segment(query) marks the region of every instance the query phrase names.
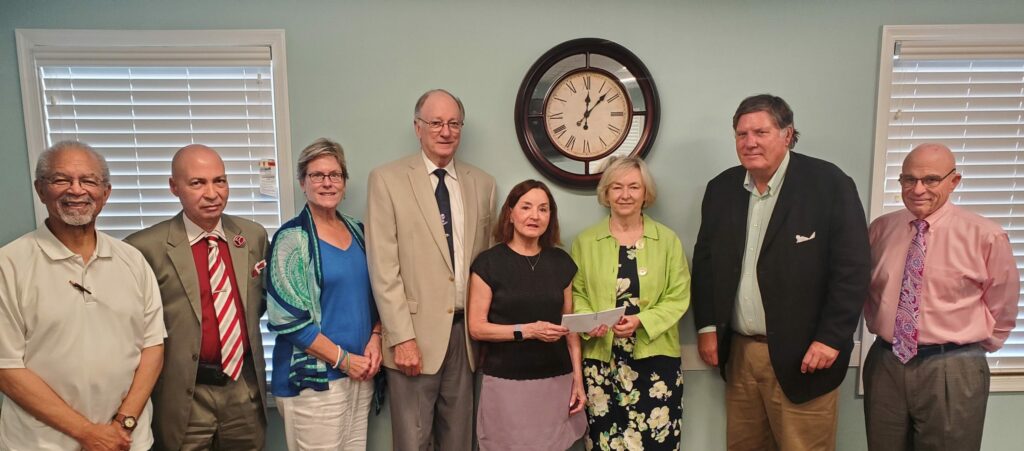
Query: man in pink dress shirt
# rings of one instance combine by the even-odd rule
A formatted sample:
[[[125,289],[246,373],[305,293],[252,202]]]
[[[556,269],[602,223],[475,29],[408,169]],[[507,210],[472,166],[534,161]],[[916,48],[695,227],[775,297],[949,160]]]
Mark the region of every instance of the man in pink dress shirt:
[[[899,179],[905,208],[873,220],[869,232],[873,267],[870,290],[864,313],[867,326],[878,337],[864,362],[865,400],[864,404],[869,450],[921,450],[925,449],[980,450],[989,386],[989,369],[984,352],[999,350],[1015,325],[1020,284],[1016,264],[1006,232],[996,223],[948,202],[949,197],[961,181],[952,152],[942,144],[920,144],[905,158]]]

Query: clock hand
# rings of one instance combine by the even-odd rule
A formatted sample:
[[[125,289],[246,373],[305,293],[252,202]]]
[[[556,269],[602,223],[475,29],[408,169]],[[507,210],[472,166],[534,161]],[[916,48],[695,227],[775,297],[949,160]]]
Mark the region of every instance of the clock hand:
[[[584,114],[584,118],[587,118],[593,110],[595,108],[604,100],[607,95],[607,93],[605,93],[600,96],[594,104],[594,105],[587,110]]]
[[[587,95],[585,99],[586,104],[585,106],[585,110],[584,117],[577,121],[577,126],[580,126],[588,116],[589,114],[589,106],[591,99],[589,94],[589,90],[588,89]],[[583,128],[586,129],[586,127]]]
[[[586,124],[588,118],[590,114],[593,110],[597,106],[604,100],[607,95],[607,91],[599,97],[592,107],[591,107],[584,112],[583,118],[577,122],[578,127],[582,122],[584,130],[587,130],[588,128]],[[589,92],[588,97],[589,99]]]

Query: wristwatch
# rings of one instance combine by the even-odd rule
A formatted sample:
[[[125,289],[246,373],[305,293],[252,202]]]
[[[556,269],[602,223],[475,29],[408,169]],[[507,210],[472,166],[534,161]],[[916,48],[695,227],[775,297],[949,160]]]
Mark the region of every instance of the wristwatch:
[[[515,324],[514,327],[513,336],[515,341],[523,341],[524,337],[521,328],[521,324]]]
[[[132,432],[136,428],[137,424],[137,420],[134,416],[129,416],[119,413],[114,416],[113,420],[119,423],[123,429]]]

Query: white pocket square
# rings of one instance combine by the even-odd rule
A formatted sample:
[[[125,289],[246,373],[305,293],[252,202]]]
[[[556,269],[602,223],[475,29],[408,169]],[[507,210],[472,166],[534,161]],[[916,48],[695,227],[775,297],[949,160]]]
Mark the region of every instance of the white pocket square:
[[[795,235],[795,243],[799,244],[807,241],[812,240],[815,238],[816,232],[812,232],[809,236]]]

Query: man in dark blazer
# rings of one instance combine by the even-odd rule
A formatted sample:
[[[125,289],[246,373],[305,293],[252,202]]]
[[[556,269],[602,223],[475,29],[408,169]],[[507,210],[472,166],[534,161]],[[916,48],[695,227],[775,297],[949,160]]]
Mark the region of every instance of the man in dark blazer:
[[[164,306],[164,318],[168,335],[165,346],[163,371],[152,394],[154,409],[153,430],[156,450],[251,450],[263,448],[266,424],[266,379],[260,320],[266,309],[262,272],[268,244],[267,233],[261,225],[245,219],[223,214],[228,198],[228,184],[223,161],[213,149],[202,145],[191,145],[178,150],[172,162],[171,191],[180,201],[183,211],[172,218],[130,235],[125,241],[141,251],[157,277]],[[210,270],[210,255],[216,256],[227,271]],[[230,286],[231,290],[211,288],[218,277],[222,287]],[[222,318],[237,317],[238,326]],[[236,314],[231,313],[227,305],[234,305]]]
[[[702,221],[693,256],[693,303],[701,358],[709,365],[719,367],[726,382],[727,414],[727,441],[729,450],[835,450],[837,390],[846,373],[853,345],[853,338],[869,283],[870,258],[864,212],[853,181],[832,163],[791,152],[798,139],[791,110],[783,99],[766,94],[745,98],[733,117],[737,154],[742,165],[726,170],[709,182],[702,205]]]

